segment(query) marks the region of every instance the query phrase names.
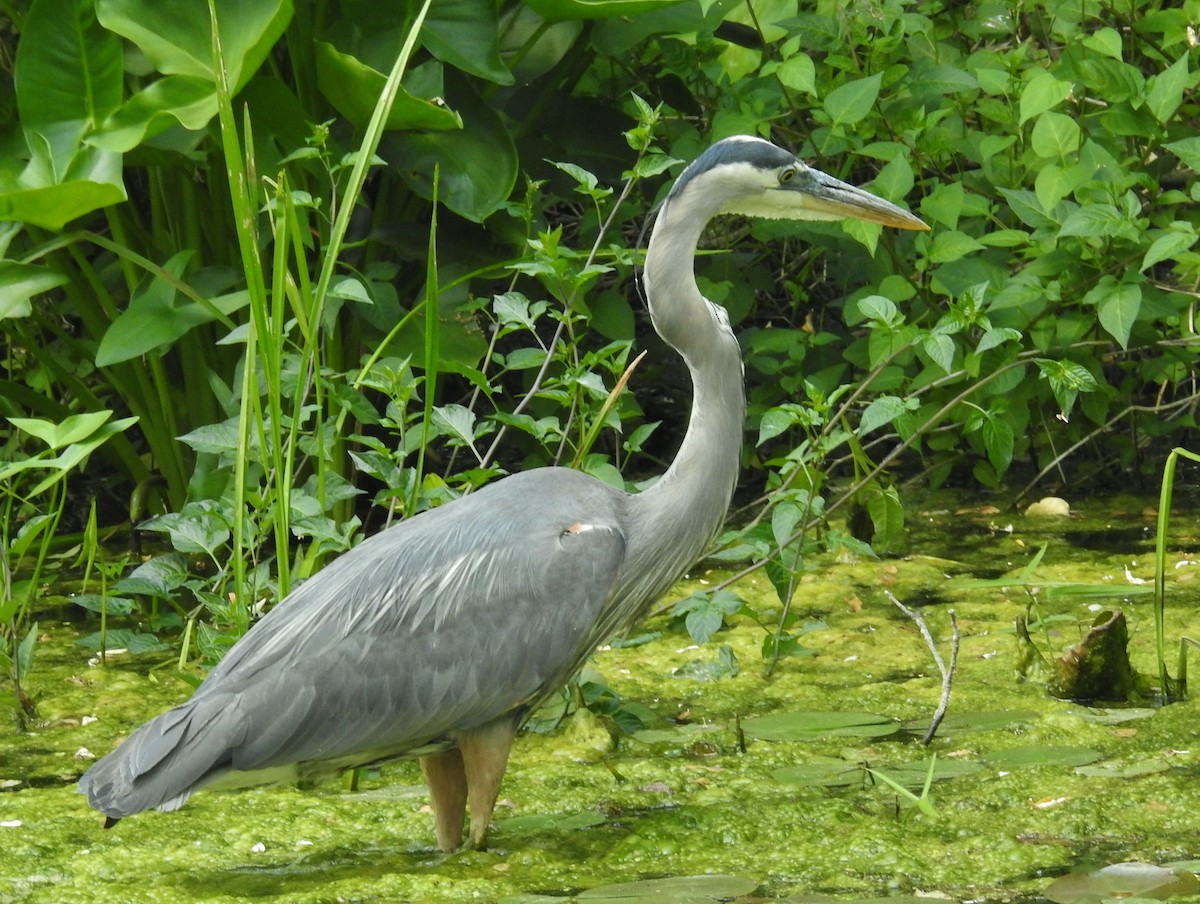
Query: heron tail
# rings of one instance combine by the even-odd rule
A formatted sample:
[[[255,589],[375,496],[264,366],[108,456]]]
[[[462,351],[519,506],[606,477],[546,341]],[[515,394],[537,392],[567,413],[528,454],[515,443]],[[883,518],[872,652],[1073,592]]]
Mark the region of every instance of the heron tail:
[[[174,810],[181,806],[192,793],[229,770],[232,749],[239,743],[244,732],[244,724],[235,701],[201,696],[192,699],[145,723],[113,751],[92,765],[79,781],[78,790],[87,796],[90,805],[107,817],[105,827],[111,827],[121,818],[151,809]]]

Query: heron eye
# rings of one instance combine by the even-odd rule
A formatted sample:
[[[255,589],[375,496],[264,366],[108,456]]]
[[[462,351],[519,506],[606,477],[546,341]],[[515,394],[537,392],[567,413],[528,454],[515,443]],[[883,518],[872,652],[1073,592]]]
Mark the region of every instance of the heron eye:
[[[796,174],[796,170],[793,168],[788,168],[781,171],[778,178],[781,184],[785,184],[791,181]]]

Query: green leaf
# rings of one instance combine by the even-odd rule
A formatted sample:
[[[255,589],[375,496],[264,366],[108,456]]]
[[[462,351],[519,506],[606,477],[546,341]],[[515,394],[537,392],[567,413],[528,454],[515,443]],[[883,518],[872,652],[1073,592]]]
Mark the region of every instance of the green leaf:
[[[1084,38],[1082,42],[1084,46],[1096,51],[1118,61],[1122,59],[1122,39],[1120,33],[1112,27],[1102,27]]]
[[[953,340],[950,336],[943,334],[930,334],[923,342],[924,352],[945,372],[950,373],[953,367],[955,345]]]
[[[990,413],[984,421],[981,432],[988,459],[998,475],[1003,475],[1011,464],[1014,450],[1014,435],[1011,425],[1003,416]]]
[[[9,417],[9,421],[20,430],[45,442],[50,449],[56,449],[82,441],[96,432],[112,415],[112,411],[98,411],[71,415],[59,423],[33,418]]]
[[[361,127],[370,121],[387,79],[387,75],[376,70],[352,55],[341,52],[328,42],[317,42],[315,53],[318,83],[322,92],[334,107],[351,122]],[[462,129],[463,121],[459,114],[447,108],[442,100],[432,101],[413,96],[402,87],[398,92],[384,127],[390,130],[421,130],[444,131]]]
[[[1116,339],[1123,348],[1127,348],[1131,330],[1138,317],[1142,303],[1142,292],[1140,284],[1120,282],[1111,276],[1105,275],[1096,286],[1084,296],[1083,303],[1097,306],[1098,319],[1106,331]]]
[[[1200,137],[1192,137],[1170,142],[1163,146],[1173,153],[1187,166],[1195,171],[1200,172]]]
[[[1172,65],[1148,80],[1146,94],[1146,106],[1159,122],[1165,125],[1171,121],[1182,102],[1184,92],[1189,82],[1188,58],[1185,53]]]
[[[803,52],[795,52],[784,61],[776,71],[776,75],[782,84],[791,90],[804,92],[814,97],[817,95],[815,80],[815,67],[811,58]]]
[[[0,319],[29,316],[32,311],[30,300],[33,296],[50,290],[69,281],[67,276],[48,267],[9,260],[0,260]]]
[[[1163,261],[1176,258],[1195,244],[1198,238],[1194,225],[1186,221],[1175,221],[1169,229],[1160,233],[1154,240],[1146,252],[1139,270],[1143,271]],[[4,302],[0,301],[0,312]]]
[[[469,446],[473,444],[476,438],[475,426],[476,422],[476,416],[474,412],[460,404],[451,404],[444,406],[438,406],[433,409],[433,422],[440,432],[456,440],[461,444]]]
[[[1084,747],[1044,745],[1036,746],[1015,747],[990,753],[985,758],[988,764],[999,770],[1009,770],[1017,768],[1045,766],[1076,767],[1092,763],[1102,758],[1102,753],[1093,749]]]
[[[33,664],[33,659],[38,629],[38,622],[34,621],[17,648],[14,664],[16,668],[16,676],[18,680],[23,681],[27,679]]]
[[[156,275],[135,292],[128,306],[105,331],[96,352],[96,366],[104,367],[123,362],[174,344],[189,331],[198,325],[211,322],[246,306],[250,299],[245,290],[210,299],[207,305],[192,301],[177,305],[178,293],[176,286]],[[175,276],[181,275],[193,251],[182,251],[165,263],[163,269]]]
[[[500,33],[498,7],[494,0],[439,0],[432,5],[421,32],[421,40],[425,48],[438,59],[460,70],[500,85],[511,85],[514,81],[513,75],[503,62],[499,50]]]
[[[1091,238],[1100,237],[1133,237],[1137,233],[1132,223],[1112,204],[1094,203],[1081,206],[1072,211],[1063,222],[1059,232],[1060,236],[1075,236]]]
[[[207,3],[155,0],[97,0],[96,13],[104,27],[136,44],[155,68],[162,74],[192,76],[216,84],[210,16]],[[242,0],[213,0],[216,6],[222,53],[227,67],[231,89],[236,93],[256,71],[290,22],[293,11],[291,0],[259,0],[253,3]]]
[[[90,0],[35,0],[25,18],[16,55],[13,79],[21,125],[24,130],[41,134],[49,140],[55,162],[55,182],[60,181],[84,134],[96,127],[115,111],[121,102],[123,86],[123,58],[120,39],[100,26]]]
[[[1081,130],[1075,119],[1064,114],[1052,111],[1048,111],[1041,114],[1034,125],[1031,135],[1031,147],[1039,157],[1065,159],[1079,148],[1081,139]]]
[[[1060,80],[1045,71],[1041,71],[1036,74],[1023,89],[1020,102],[1018,125],[1021,125],[1058,105],[1070,95],[1072,83]]]
[[[927,256],[932,263],[947,263],[955,261],[967,255],[984,247],[980,242],[965,233],[953,229],[940,231],[936,234]]]
[[[883,737],[896,733],[899,729],[899,723],[889,718],[870,713],[827,711],[798,711],[772,714],[744,720],[741,726],[748,737],[769,741],[803,741],[834,737]]]
[[[831,119],[832,125],[851,125],[864,119],[871,111],[878,96],[883,74],[878,74],[848,82],[832,90],[826,95],[823,106]]]
[[[177,124],[191,131],[202,130],[217,113],[216,93],[211,81],[193,76],[171,75],[156,80],[136,94],[105,122],[101,131],[89,137],[87,143],[102,149],[119,152],[127,151]]]
[[[1035,193],[1027,190],[1017,189],[1000,188],[1000,191],[1008,201],[1011,209],[1022,222],[1033,228],[1037,228],[1057,225],[1056,221],[1048,215]]]
[[[995,328],[987,330],[981,338],[976,348],[978,354],[1009,341],[1018,341],[1022,338],[1020,331],[1014,328],[1003,327],[1005,328]]]
[[[859,437],[864,436],[874,430],[890,424],[907,412],[908,407],[904,399],[890,395],[876,397],[865,409],[861,418],[856,432]]]
[[[876,550],[882,551],[891,548],[903,538],[905,519],[904,508],[898,492],[895,487],[880,488],[876,487],[868,494],[866,506],[874,529],[872,545]]]
[[[626,17],[634,17],[677,5],[682,0],[526,0],[525,4],[549,22]]]
[[[421,197],[432,199],[432,176],[435,166],[440,167],[439,200],[456,213],[475,222],[481,222],[507,202],[516,183],[518,171],[518,157],[510,132],[496,109],[484,101],[464,79],[447,71],[447,91],[457,98],[456,107],[463,117],[464,129],[446,132],[409,132],[389,133],[385,138],[381,153],[388,160],[402,161],[401,174],[410,187]]]

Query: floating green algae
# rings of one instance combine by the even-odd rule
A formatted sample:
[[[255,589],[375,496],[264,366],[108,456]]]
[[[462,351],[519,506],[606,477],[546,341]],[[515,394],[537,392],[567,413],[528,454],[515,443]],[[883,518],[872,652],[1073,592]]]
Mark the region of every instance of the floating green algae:
[[[308,792],[289,787],[197,795],[179,812],[131,817],[107,832],[73,787],[78,774],[141,721],[191,693],[153,653],[118,659],[107,667],[88,664],[90,653],[74,644],[82,626],[44,616],[32,682],[41,720],[26,735],[0,734],[0,900],[25,902],[122,901],[493,901],[526,896],[565,899],[589,889],[659,878],[722,875],[754,880],[759,898],[855,900],[916,893],[995,902],[1040,894],[1052,878],[1085,866],[1122,862],[1167,863],[1195,855],[1195,813],[1200,811],[1195,702],[1100,709],[1052,698],[1038,684],[1017,681],[1015,619],[1031,602],[1026,588],[955,589],[962,580],[1017,574],[1043,542],[1049,544],[1038,570],[1045,581],[1116,585],[1152,574],[1141,508],[1116,502],[1097,519],[1073,518],[1050,524],[931,505],[917,517],[905,558],[816,561],[803,579],[795,605],[802,617],[825,625],[801,638],[813,655],[785,658],[767,679],[761,655],[763,628],[740,616],[700,648],[657,616],[638,629],[654,639],[599,651],[592,664],[620,699],[646,708],[654,717],[640,733],[615,735],[587,714],[549,731],[524,733],[514,748],[487,850],[446,856],[436,852],[418,768],[400,761],[365,775],[354,795],[331,782]],[[1039,597],[1043,629],[1031,634],[1050,654],[1076,643],[1098,607],[1122,609],[1129,624],[1131,662],[1143,674],[1155,674],[1152,611],[1147,597]],[[950,630],[945,608],[954,607],[964,637],[948,718],[929,749],[918,740],[940,696],[940,678],[915,626],[885,599],[885,588],[904,600],[920,600],[934,637],[944,644]],[[887,733],[813,732],[803,740],[759,739],[752,724],[789,713],[867,714]],[[1200,636],[1196,572],[1185,550],[1173,556],[1168,602],[1168,637]],[[900,777],[911,788],[935,754],[931,818],[871,772]],[[678,676],[686,662],[715,660],[721,644],[737,659],[738,674],[707,682]],[[780,607],[766,578],[757,574],[734,588],[767,620]],[[781,781],[778,776],[824,764],[845,764],[856,779],[830,784]],[[716,584],[724,575],[699,569],[675,597]],[[1104,541],[1109,522],[1123,540]]]

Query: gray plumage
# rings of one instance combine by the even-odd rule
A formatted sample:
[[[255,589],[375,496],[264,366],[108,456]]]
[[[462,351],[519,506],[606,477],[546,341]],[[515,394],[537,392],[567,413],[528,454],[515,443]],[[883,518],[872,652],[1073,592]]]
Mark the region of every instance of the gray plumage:
[[[744,412],[740,350],[723,311],[702,298],[693,276],[693,254],[707,220],[722,212],[802,219],[857,217],[904,228],[927,228],[903,210],[805,166],[788,152],[759,139],[739,137],[714,144],[681,175],[660,210],[647,249],[644,284],[655,328],[683,357],[695,386],[689,426],[677,456],[663,477],[641,494],[626,494],[579,472],[550,467],[517,474],[381,532],[337,559],[278,604],[236,643],[188,701],[144,724],[82,777],[78,789],[111,821],[149,809],[175,809],[198,789],[310,778],[400,755],[416,755],[451,774],[448,783],[427,772],[443,848],[461,840],[462,804],[456,791],[471,787],[471,842],[482,843],[513,733],[528,714],[564,683],[602,641],[640,618],[700,555],[722,525],[737,478]]]

